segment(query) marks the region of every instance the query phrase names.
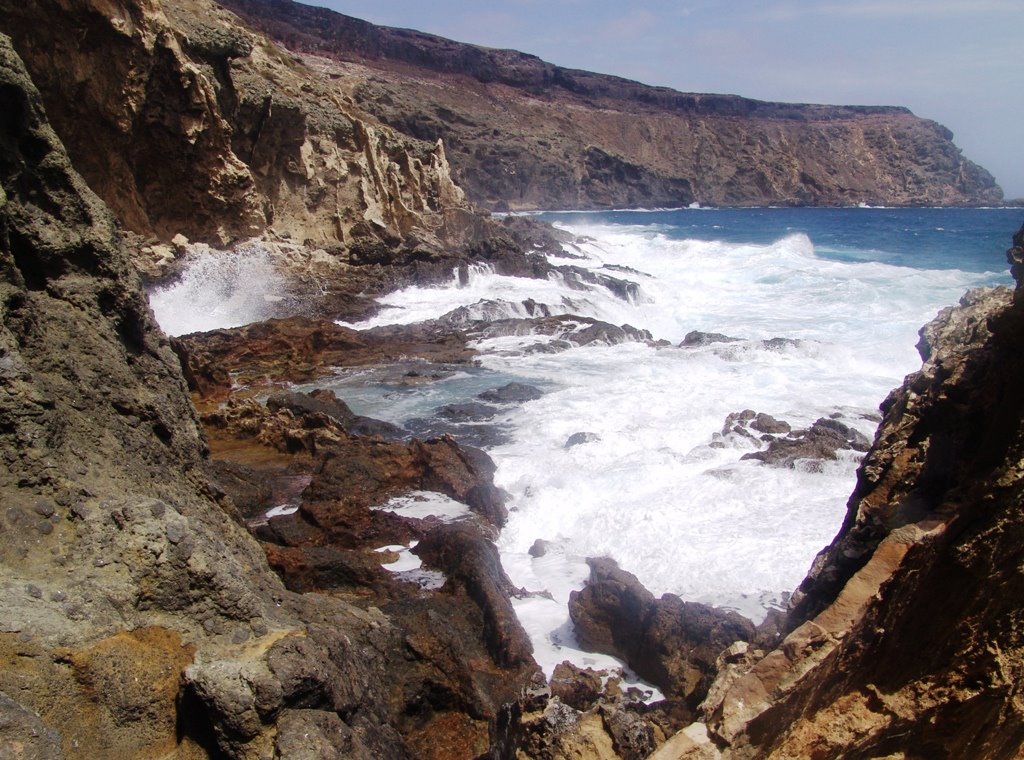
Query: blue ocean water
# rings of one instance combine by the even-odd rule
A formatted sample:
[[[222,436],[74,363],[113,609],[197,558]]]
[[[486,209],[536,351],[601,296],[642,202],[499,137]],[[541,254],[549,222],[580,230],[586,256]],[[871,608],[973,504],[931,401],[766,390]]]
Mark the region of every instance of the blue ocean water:
[[[794,233],[805,233],[814,245],[817,256],[838,261],[875,261],[893,265],[926,269],[957,269],[974,272],[1006,272],[1005,253],[1012,235],[1024,221],[1024,208],[858,208],[760,208],[738,209],[694,208],[648,211],[564,212],[537,214],[538,218],[557,224],[573,226],[599,224],[644,226],[674,239],[718,240],[733,243],[767,244]]]

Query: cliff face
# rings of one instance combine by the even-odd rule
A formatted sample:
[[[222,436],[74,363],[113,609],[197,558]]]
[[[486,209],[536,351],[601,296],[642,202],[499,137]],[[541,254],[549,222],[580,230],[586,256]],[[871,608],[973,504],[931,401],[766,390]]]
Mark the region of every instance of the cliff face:
[[[1020,510],[1024,499],[1024,432],[1020,388],[1024,378],[1024,299],[1019,285],[1015,293],[1002,289],[968,293],[959,307],[946,309],[922,331],[923,370],[912,375],[883,403],[884,418],[873,446],[863,462],[845,523],[834,541],[818,558],[794,599],[788,623],[791,632],[775,651],[742,669],[731,668],[720,681],[721,692],[705,705],[712,734],[724,746],[726,757],[798,757],[887,756],[899,751],[915,757],[1014,757],[1024,742],[1024,714],[1019,693],[1024,666],[1024,610],[1024,521]],[[1019,283],[1024,252],[1024,228],[1017,235],[1009,257]]]
[[[516,51],[480,48],[408,30],[386,28],[300,3],[265,0],[229,0],[224,4],[292,50],[316,55],[350,81],[358,104],[401,132],[428,140],[444,139],[457,180],[475,203],[494,208],[598,208],[639,206],[803,204],[957,205],[998,202],[1003,195],[988,172],[961,156],[946,128],[894,107],[850,107],[769,103],[732,96],[683,93],[602,75],[561,68]]]
[[[259,235],[314,246],[346,247],[356,238],[416,238],[418,244],[436,249],[462,240],[469,214],[461,190],[453,183],[443,148],[436,140],[426,143],[393,132],[362,112],[328,75],[307,67],[279,47],[244,28],[233,15],[204,0],[163,4],[155,0],[5,2],[0,3],[3,30],[10,35],[37,83],[55,129],[67,145],[74,164],[130,231],[168,241],[176,235],[216,244]]]
[[[463,585],[428,597],[417,587],[355,606],[338,590],[337,547],[310,546],[308,560],[325,575],[316,594],[292,593],[270,569],[264,550],[247,532],[232,501],[207,479],[206,445],[177,358],[155,324],[128,252],[121,244],[113,216],[77,173],[44,115],[42,100],[7,37],[0,35],[0,416],[0,564],[5,586],[0,602],[0,756],[62,758],[474,757],[487,750],[499,711],[535,672],[526,637],[512,615],[493,545],[466,530],[458,537],[474,552],[456,552]],[[430,488],[420,471],[428,463],[442,472],[433,481],[473,476],[478,492],[493,493],[487,472],[450,440],[392,448],[406,470],[373,461],[389,496],[411,487]],[[351,436],[313,415],[325,438],[354,451],[386,447],[382,441]],[[286,411],[279,416],[292,442],[311,440],[311,432]],[[293,560],[300,575],[307,557],[291,546],[268,551],[280,563]],[[333,450],[325,480],[355,466],[351,458]],[[378,554],[357,557],[364,576],[385,577]],[[487,627],[500,628],[504,649],[487,640]]]

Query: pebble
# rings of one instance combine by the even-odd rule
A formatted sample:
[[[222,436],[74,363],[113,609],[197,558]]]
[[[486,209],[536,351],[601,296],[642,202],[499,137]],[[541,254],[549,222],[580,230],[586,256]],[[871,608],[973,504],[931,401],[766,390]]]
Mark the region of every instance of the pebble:
[[[77,502],[71,509],[72,513],[79,518],[83,520],[87,519],[90,513],[89,509],[83,502]]]
[[[173,544],[177,544],[182,541],[185,535],[185,530],[180,524],[172,523],[166,526],[166,535],[168,540]]]
[[[268,629],[266,624],[261,620],[257,620],[250,623],[252,631],[255,636],[260,637],[264,636],[268,633]]]
[[[53,524],[47,520],[43,520],[36,523],[35,528],[38,532],[44,535],[48,535],[52,533],[54,529]]]
[[[55,602],[61,602],[65,601],[67,597],[65,592],[61,591],[56,591],[51,594],[51,600]]]
[[[150,509],[152,516],[156,518],[161,518],[165,514],[166,508],[163,502],[158,501],[151,504]]]
[[[54,503],[47,499],[39,499],[34,504],[33,509],[37,514],[45,517],[49,517],[54,514],[55,510]]]
[[[248,629],[244,628],[237,628],[232,636],[232,642],[236,644],[241,644],[247,641],[250,637],[250,633]]]
[[[43,595],[42,591],[39,587],[32,584],[27,585],[25,590],[30,597],[37,599],[41,599]]]

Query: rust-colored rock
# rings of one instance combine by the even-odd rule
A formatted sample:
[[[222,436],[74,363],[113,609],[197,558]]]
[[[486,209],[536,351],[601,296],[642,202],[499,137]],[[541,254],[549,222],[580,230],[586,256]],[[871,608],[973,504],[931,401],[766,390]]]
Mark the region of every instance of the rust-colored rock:
[[[190,389],[203,399],[220,400],[230,395],[233,382],[249,385],[282,382],[303,382],[329,373],[332,368],[381,364],[414,357],[430,361],[449,363],[467,363],[474,358],[475,352],[466,345],[466,338],[457,330],[427,323],[403,327],[391,327],[359,332],[331,322],[300,317],[270,320],[237,328],[216,330],[177,338],[172,342],[185,367]]]

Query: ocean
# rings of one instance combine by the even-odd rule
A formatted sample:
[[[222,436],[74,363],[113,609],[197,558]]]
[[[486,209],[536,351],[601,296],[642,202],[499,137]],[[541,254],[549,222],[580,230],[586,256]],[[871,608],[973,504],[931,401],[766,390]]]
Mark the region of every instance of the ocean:
[[[485,267],[472,268],[468,282],[401,290],[381,299],[387,308],[356,328],[437,318],[460,306],[487,318],[526,316],[528,299],[553,313],[574,314],[648,330],[661,345],[633,342],[555,350],[545,335],[514,335],[480,340],[481,365],[416,388],[372,385],[354,372],[326,383],[358,413],[402,424],[514,380],[545,391],[540,399],[502,408],[495,421],[506,437],[487,451],[497,464],[496,483],[509,493],[509,520],[498,542],[504,566],[516,586],[543,593],[514,601],[547,674],[563,659],[601,668],[611,661],[577,650],[566,608],[569,593],[582,586],[588,574],[585,558],[609,555],[653,592],[735,609],[757,621],[771,608],[782,608],[819,550],[829,543],[841,524],[861,453],[843,450],[837,460],[779,468],[742,458],[760,446],[754,439],[722,433],[727,416],[747,409],[770,415],[798,429],[829,416],[872,439],[882,399],[922,362],[915,348],[919,328],[972,287],[1011,284],[1004,253],[1024,214],[1020,209],[690,209],[679,210],[551,213],[538,215],[578,238],[555,263],[582,267],[637,283],[628,300],[602,286],[498,276]],[[225,326],[260,317],[251,311],[262,301],[259,277],[210,276],[228,267],[200,257],[206,272],[150,295],[159,322],[171,333]],[[734,341],[679,347],[690,331],[724,334]],[[195,304],[217,301],[236,303],[230,313],[216,314]],[[529,552],[538,539],[546,543],[542,557]],[[576,433],[588,434],[580,445],[566,446]]]

